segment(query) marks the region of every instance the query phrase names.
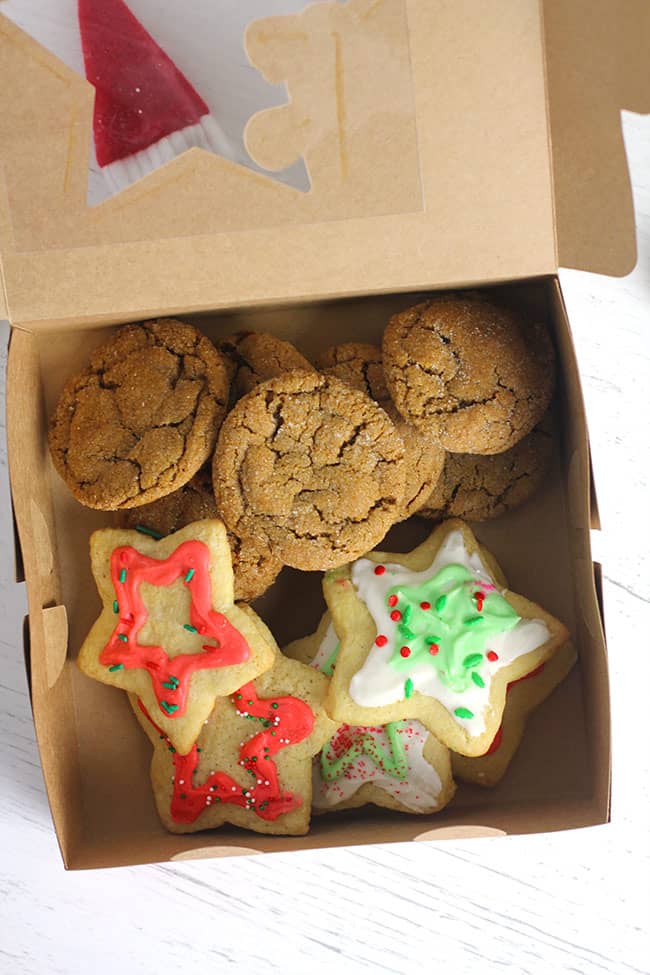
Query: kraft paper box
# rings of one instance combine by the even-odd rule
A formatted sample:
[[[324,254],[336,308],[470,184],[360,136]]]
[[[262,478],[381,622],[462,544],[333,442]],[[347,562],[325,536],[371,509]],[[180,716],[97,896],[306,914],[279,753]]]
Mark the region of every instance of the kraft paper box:
[[[76,868],[368,843],[554,830],[607,822],[609,812],[610,756],[607,666],[600,598],[600,566],[591,561],[590,532],[599,526],[591,480],[587,429],[572,341],[557,275],[559,265],[622,275],[635,261],[634,222],[619,110],[650,111],[650,87],[645,76],[650,16],[644,0],[616,5],[597,0],[365,0],[331,1],[249,23],[245,36],[247,58],[265,82],[286,85],[284,103],[255,112],[246,126],[244,162],[194,146],[98,202],[89,197],[94,88],[7,18],[0,16],[0,315],[12,323],[8,370],[7,425],[13,502],[17,529],[17,575],[27,583],[29,610],[25,639],[37,736],[52,813],[66,867]],[[88,534],[110,516],[80,507],[53,471],[46,445],[47,419],[62,385],[117,324],[156,315],[181,314],[215,337],[246,325],[293,339],[308,356],[336,341],[377,341],[389,316],[432,291],[465,286],[496,288],[498,298],[549,322],[558,349],[560,427],[554,469],[543,489],[525,507],[477,527],[477,534],[497,556],[514,588],[545,606],[570,626],[580,665],[531,720],[522,746],[503,782],[494,791],[461,786],[453,803],[437,817],[402,816],[372,809],[315,820],[306,838],[267,837],[230,829],[186,836],[168,835],[158,823],[148,779],[150,746],[131,717],[125,695],[82,676],[73,660],[99,605],[88,560]],[[323,610],[318,574],[286,570],[258,607],[281,644],[313,629]],[[394,534],[395,544],[411,545],[427,534],[427,524],[414,518]],[[302,162],[308,185],[276,178]]]

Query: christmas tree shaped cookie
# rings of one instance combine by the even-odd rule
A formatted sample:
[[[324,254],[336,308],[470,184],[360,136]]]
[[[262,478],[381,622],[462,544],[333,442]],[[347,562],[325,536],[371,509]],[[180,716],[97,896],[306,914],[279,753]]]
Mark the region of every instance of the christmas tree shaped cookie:
[[[91,566],[104,608],[82,645],[77,664],[88,676],[136,694],[178,752],[185,755],[192,747],[217,698],[229,694],[270,667],[275,659],[273,646],[251,616],[233,603],[233,575],[225,527],[217,519],[195,522],[180,531],[159,540],[137,531],[110,529],[96,531],[91,538]]]
[[[362,806],[369,803],[411,813],[429,814],[442,809],[454,795],[455,787],[451,778],[450,752],[417,720],[401,720],[384,725],[368,726],[340,725],[314,761],[313,802],[315,811],[322,812]],[[333,626],[330,614],[326,613],[315,633],[285,647],[285,653],[328,675],[333,674],[339,649],[339,641]]]
[[[505,578],[492,556],[481,547],[465,523],[453,519],[439,526],[424,543],[407,555],[375,552],[344,567],[326,573],[323,590],[342,644],[328,699],[330,713],[339,720],[372,726],[403,719],[418,719],[451,750],[470,756],[481,755],[490,747],[501,721],[507,685],[548,660],[569,638],[565,626],[536,604],[508,590]]]
[[[262,676],[242,686],[228,698],[219,699],[190,752],[181,756],[141,702],[132,694],[130,700],[135,714],[154,746],[151,770],[152,785],[160,818],[170,832],[183,833],[215,828],[227,823],[257,832],[284,835],[300,835],[307,832],[310,818],[312,789],[311,774],[312,759],[336,728],[323,709],[328,683],[326,678],[298,662],[286,659],[276,650],[276,661],[272,669]]]

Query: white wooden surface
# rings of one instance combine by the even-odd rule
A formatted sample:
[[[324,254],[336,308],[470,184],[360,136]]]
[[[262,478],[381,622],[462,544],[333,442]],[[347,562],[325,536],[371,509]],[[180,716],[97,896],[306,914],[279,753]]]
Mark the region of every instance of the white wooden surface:
[[[570,271],[562,275],[582,373],[605,539],[605,604],[610,651],[614,732],[613,822],[610,826],[555,835],[440,844],[380,847],[68,874],[63,871],[44,793],[27,694],[21,647],[21,627],[26,605],[23,589],[11,583],[11,526],[4,443],[0,454],[0,544],[3,555],[0,588],[0,973],[144,973],[185,969],[277,973],[340,971],[344,973],[433,971],[439,963],[451,973],[498,971],[508,965],[514,972],[650,973],[650,761],[643,690],[650,673],[650,577],[648,392],[650,385],[650,118],[624,115],[639,225],[639,265],[629,278],[615,281]]]

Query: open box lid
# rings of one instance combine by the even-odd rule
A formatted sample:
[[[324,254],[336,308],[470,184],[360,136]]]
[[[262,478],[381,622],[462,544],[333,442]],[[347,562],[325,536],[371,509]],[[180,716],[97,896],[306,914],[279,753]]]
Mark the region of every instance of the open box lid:
[[[487,9],[481,0],[348,0],[307,6],[302,13],[255,20],[246,31],[247,57],[269,83],[286,82],[287,105],[253,115],[246,129],[247,150],[268,176],[200,149],[191,149],[97,206],[86,203],[95,89],[5,18],[0,17],[0,250],[3,276],[0,315],[31,329],[124,320],[166,313],[495,281],[554,273],[560,264],[614,274],[626,273],[635,261],[634,224],[619,109],[650,110],[650,87],[644,74],[650,29],[650,10],[645,0],[625,0],[624,6],[601,0],[493,0]],[[275,181],[272,173],[302,156],[312,184],[308,193]]]

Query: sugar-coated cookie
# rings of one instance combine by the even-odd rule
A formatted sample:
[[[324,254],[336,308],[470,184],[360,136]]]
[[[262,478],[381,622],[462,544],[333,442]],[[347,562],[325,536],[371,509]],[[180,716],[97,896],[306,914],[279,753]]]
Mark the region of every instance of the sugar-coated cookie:
[[[242,331],[222,339],[219,344],[219,348],[232,364],[233,374],[233,392],[236,399],[250,391],[260,383],[295,369],[310,371],[314,368],[292,343],[281,339],[271,333]]]
[[[191,748],[217,697],[227,695],[270,668],[275,658],[273,646],[255,622],[255,615],[233,604],[233,579],[225,527],[217,519],[194,523],[158,541],[139,532],[122,529],[103,529],[91,535],[91,567],[103,605],[102,612],[82,645],[77,664],[88,676],[136,694],[179,753],[186,754]]]
[[[348,565],[325,574],[324,593],[341,645],[328,699],[328,711],[336,720],[373,726],[403,719],[418,719],[447,747],[464,755],[482,755],[489,747],[501,722],[507,685],[550,658],[569,639],[566,627],[539,606],[509,590],[499,566],[462,521],[452,519],[439,526],[426,541],[408,554],[374,552]]]
[[[550,429],[541,424],[509,450],[495,455],[479,455],[447,453],[441,475],[435,487],[418,512],[421,516],[437,520],[447,517],[455,517],[471,521],[479,521],[493,518],[519,506],[529,499],[540,487],[549,470],[553,452],[553,438]]]
[[[154,746],[151,770],[152,785],[160,818],[167,829],[177,834],[215,828],[227,823],[257,832],[281,835],[300,835],[307,832],[310,818],[312,790],[312,758],[329,738],[335,726],[325,714],[323,703],[327,687],[327,678],[298,662],[287,659],[277,652],[274,665],[266,674],[244,685],[229,697],[219,699],[189,753],[180,756],[160,727],[157,718],[152,718],[135,695],[129,695],[134,712]]]
[[[88,507],[109,510],[142,505],[169,493],[184,485],[211,456],[228,399],[229,381],[225,360],[205,335],[189,324],[170,319],[125,326],[92,355],[88,367],[66,383],[50,422],[49,445],[55,467],[77,499]]]
[[[459,453],[492,454],[507,450],[533,429],[547,410],[554,388],[554,351],[546,326],[536,322],[529,322],[511,310],[495,305],[476,293],[442,294],[393,316],[384,332],[382,351],[386,382],[397,409],[407,421],[434,434],[446,450]]]
[[[572,643],[567,642],[548,660],[532,671],[507,685],[506,702],[501,725],[487,752],[474,758],[451,753],[453,775],[462,781],[487,787],[496,785],[505,774],[521,742],[529,714],[545,700],[566,677],[576,662],[576,653]]]
[[[451,775],[450,752],[416,720],[402,720],[382,726],[365,726],[340,725],[314,761],[313,804],[315,812],[355,808],[369,803],[409,813],[430,814],[443,808],[453,796],[455,788]],[[329,675],[333,672],[339,645],[330,614],[326,613],[315,633],[285,647],[285,653]]]
[[[394,521],[404,489],[404,445],[387,415],[369,397],[334,378],[313,372],[291,371],[257,386],[234,406],[222,426],[213,461],[213,480],[218,509],[228,528],[238,536],[262,538],[281,561],[298,569],[313,570],[342,564],[377,544]]]
[[[429,432],[420,430],[403,420],[391,400],[383,372],[381,348],[367,343],[344,343],[330,347],[317,358],[317,365],[324,374],[335,376],[374,399],[389,415],[403,441],[405,450],[405,487],[396,521],[405,519],[417,511],[425,502],[439,481],[445,458],[445,451]]]
[[[155,536],[162,536],[173,533],[195,521],[218,517],[212,482],[211,467],[205,465],[186,485],[171,494],[138,508],[121,510],[119,518],[121,527],[148,531]],[[250,602],[261,596],[274,582],[282,567],[282,562],[272,554],[268,546],[258,539],[251,537],[242,539],[228,532],[234,578],[234,597],[236,601]]]

